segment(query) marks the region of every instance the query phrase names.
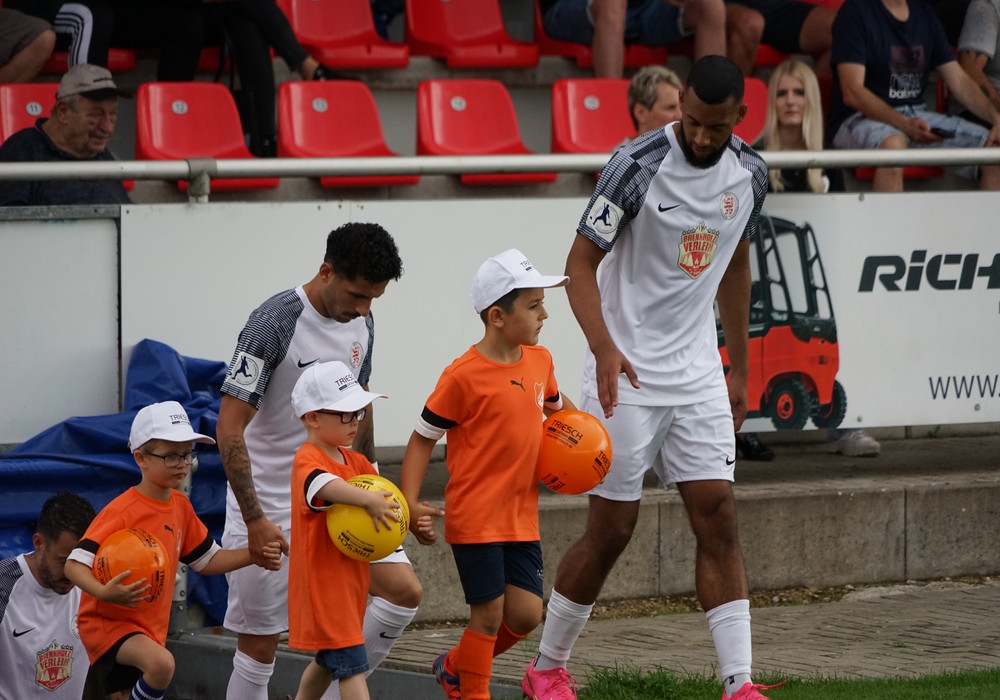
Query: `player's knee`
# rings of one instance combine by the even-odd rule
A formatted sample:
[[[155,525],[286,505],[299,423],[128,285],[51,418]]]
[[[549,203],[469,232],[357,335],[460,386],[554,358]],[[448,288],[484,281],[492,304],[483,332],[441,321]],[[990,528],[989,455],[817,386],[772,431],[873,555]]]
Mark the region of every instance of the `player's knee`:
[[[149,659],[146,668],[142,671],[147,683],[153,687],[159,689],[163,689],[167,688],[172,680],[175,670],[175,661],[173,655],[164,648],[162,653],[154,656]]]
[[[592,547],[602,558],[614,560],[625,548],[631,539],[635,525],[635,521],[627,521],[618,520],[606,522],[600,529],[588,532],[588,538]]]
[[[278,644],[278,635],[273,635],[261,636],[240,634],[238,637],[238,650],[254,661],[261,664],[269,664],[273,662],[275,658]]]
[[[537,615],[529,614],[525,611],[522,611],[517,614],[504,619],[504,622],[509,630],[515,635],[522,637],[529,635],[541,624],[542,618],[542,613],[540,608]]]

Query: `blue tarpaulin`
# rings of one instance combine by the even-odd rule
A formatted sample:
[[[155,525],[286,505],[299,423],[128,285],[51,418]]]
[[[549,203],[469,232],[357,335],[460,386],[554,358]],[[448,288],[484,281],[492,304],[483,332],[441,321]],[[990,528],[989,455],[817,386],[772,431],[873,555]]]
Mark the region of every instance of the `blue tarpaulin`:
[[[88,499],[97,511],[140,480],[140,472],[127,446],[132,419],[144,405],[173,399],[184,405],[195,431],[214,437],[221,395],[220,389],[227,368],[223,362],[184,357],[163,343],[146,339],[135,346],[127,372],[123,411],[117,414],[71,418],[48,429],[0,456],[0,559],[31,550],[36,518],[45,500],[58,491],[70,490]],[[193,474],[190,498],[197,513],[217,541],[221,538],[225,514],[226,479],[216,447],[198,444],[198,468]],[[202,605],[212,622],[220,623],[225,613],[227,588],[224,575],[201,577],[189,570],[188,601]]]

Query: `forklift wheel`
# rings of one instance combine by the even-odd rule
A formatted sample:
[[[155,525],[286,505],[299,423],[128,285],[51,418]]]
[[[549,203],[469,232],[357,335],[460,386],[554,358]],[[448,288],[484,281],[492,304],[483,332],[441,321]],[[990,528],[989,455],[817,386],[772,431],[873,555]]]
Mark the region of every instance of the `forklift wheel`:
[[[846,414],[847,405],[846,392],[840,383],[836,381],[834,383],[831,404],[819,405],[815,408],[812,419],[814,424],[817,428],[825,429],[836,428],[841,424]]]
[[[780,382],[772,393],[769,403],[769,413],[773,424],[777,430],[798,430],[804,427],[812,412],[813,401],[809,392],[801,381],[792,379],[787,379]]]

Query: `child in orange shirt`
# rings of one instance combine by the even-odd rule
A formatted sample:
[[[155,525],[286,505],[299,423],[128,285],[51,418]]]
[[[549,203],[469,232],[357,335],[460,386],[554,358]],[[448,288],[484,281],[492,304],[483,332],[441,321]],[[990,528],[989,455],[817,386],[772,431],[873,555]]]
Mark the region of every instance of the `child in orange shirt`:
[[[417,500],[434,444],[448,433],[447,467],[450,474],[445,493],[445,541],[450,542],[470,612],[470,621],[458,645],[435,659],[432,670],[449,698],[488,699],[492,659],[526,636],[542,621],[542,563],[538,518],[538,480],[536,464],[542,438],[544,416],[574,405],[559,392],[549,351],[537,345],[542,323],[548,316],[543,304],[544,289],[566,285],[567,276],[542,276],[519,250],[511,249],[487,260],[478,270],[471,289],[472,304],[486,326],[483,338],[445,369],[424,408],[404,454],[400,487],[411,509],[411,530],[422,544],[430,544],[437,539],[427,519],[418,519],[429,511]]]
[[[347,483],[347,478],[378,472],[363,454],[349,449],[372,401],[385,396],[363,390],[346,364],[335,361],[309,366],[296,381],[291,397],[293,410],[307,429],[307,439],[295,454],[292,472],[292,539],[289,575],[289,647],[318,652],[301,677],[296,700],[318,700],[336,678],[342,700],[369,700],[365,674],[369,667],[362,630],[370,578],[368,562],[347,557],[335,546],[327,530],[325,513],[335,502],[363,507],[379,528],[398,523],[397,503],[385,500],[393,494],[388,491],[369,491]]]
[[[83,591],[78,616],[78,629],[91,662],[85,697],[96,697],[122,690],[131,691],[131,698],[162,700],[174,673],[174,659],[165,646],[178,563],[182,562],[203,575],[222,574],[252,564],[249,549],[223,550],[211,537],[186,496],[178,492],[192,465],[192,442],[214,444],[214,439],[193,431],[188,416],[178,401],[150,404],[139,411],[131,426],[129,444],[142,475],[141,482],[113,500],[97,515],[66,562],[65,575]],[[154,601],[142,606],[155,592],[145,578],[126,585],[121,582],[131,573],[126,570],[102,585],[91,571],[99,546],[108,536],[122,529],[141,529],[153,535],[160,543],[168,562],[162,590]],[[281,566],[281,545],[276,541],[265,547],[269,569],[276,570]]]

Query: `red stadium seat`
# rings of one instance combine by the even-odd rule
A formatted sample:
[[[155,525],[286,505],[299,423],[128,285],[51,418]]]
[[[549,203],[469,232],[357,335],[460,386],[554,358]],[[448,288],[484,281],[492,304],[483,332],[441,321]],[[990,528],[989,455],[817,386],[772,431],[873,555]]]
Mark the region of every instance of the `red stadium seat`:
[[[408,66],[410,50],[408,46],[387,41],[377,34],[369,0],[279,0],[279,5],[287,17],[296,36],[309,53],[322,63],[335,68],[356,69],[375,69],[402,68]]]
[[[765,67],[775,67],[790,57],[789,55],[777,49],[763,43],[758,46],[754,61],[754,68]]]
[[[478,155],[527,154],[531,153],[522,142],[513,104],[508,91],[500,81],[489,79],[439,79],[420,82],[417,92],[417,155]],[[553,182],[557,177],[556,173],[499,173],[495,174],[462,174],[461,181],[465,184],[507,184]]]
[[[625,79],[585,79],[562,79],[554,82],[552,88],[552,151],[558,153],[609,153],[626,138],[636,136],[636,130],[628,113],[627,96],[629,81]]]
[[[278,93],[278,157],[390,157],[397,156],[385,143],[376,104],[369,88],[360,81],[289,81],[280,85]],[[319,178],[324,187],[377,187],[416,184],[420,175],[358,176],[329,176]]]
[[[549,37],[545,32],[539,2],[535,0],[534,5],[534,43],[538,46],[540,55],[565,57],[574,59],[580,68],[593,68],[593,61],[591,47],[585,44],[556,40]],[[662,65],[666,63],[668,53],[666,47],[652,47],[635,44],[626,44],[624,50],[624,66],[628,68],[637,68],[645,65],[654,64]]]
[[[56,92],[59,85],[55,83],[0,84],[0,142],[5,141],[12,134],[25,128],[32,127],[38,118],[49,116],[56,101]]]
[[[537,45],[513,40],[505,29],[498,0],[406,0],[405,18],[406,24],[406,40],[413,54],[445,59],[448,68],[512,68],[537,66],[539,51]]]
[[[125,72],[134,70],[136,66],[136,55],[134,49],[110,48],[108,55],[108,68],[112,73]],[[42,73],[65,73],[68,69],[68,51],[54,51],[42,69]]]
[[[140,85],[136,100],[136,160],[171,160],[195,158],[238,159],[254,158],[246,147],[238,112],[230,91],[222,84],[203,82],[151,82]],[[274,188],[279,185],[279,178],[242,178],[238,179],[213,179],[210,186],[214,190],[232,190]],[[187,188],[187,181],[179,181],[178,186],[184,192]]]
[[[766,119],[768,99],[768,89],[766,83],[757,78],[745,77],[745,85],[744,102],[748,107],[746,116],[742,122],[735,127],[734,133],[748,143],[752,145],[762,134]]]

